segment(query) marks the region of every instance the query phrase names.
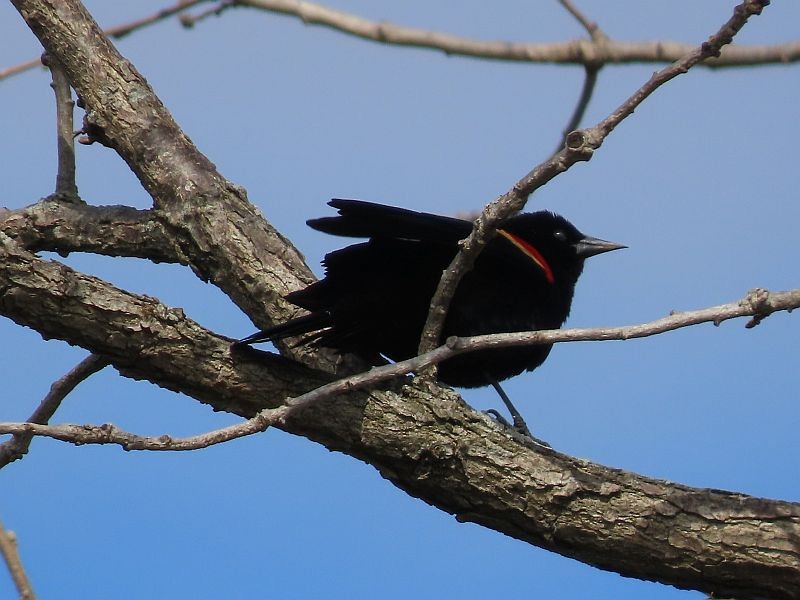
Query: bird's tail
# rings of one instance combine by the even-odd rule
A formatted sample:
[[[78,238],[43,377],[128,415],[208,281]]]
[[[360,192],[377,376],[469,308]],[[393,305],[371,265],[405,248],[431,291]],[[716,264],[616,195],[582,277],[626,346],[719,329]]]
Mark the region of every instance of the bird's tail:
[[[308,333],[314,332],[318,332],[331,326],[330,317],[328,313],[324,312],[318,312],[291,319],[286,322],[264,330],[259,331],[245,338],[238,340],[232,344],[235,348],[254,344],[262,342],[275,341]]]

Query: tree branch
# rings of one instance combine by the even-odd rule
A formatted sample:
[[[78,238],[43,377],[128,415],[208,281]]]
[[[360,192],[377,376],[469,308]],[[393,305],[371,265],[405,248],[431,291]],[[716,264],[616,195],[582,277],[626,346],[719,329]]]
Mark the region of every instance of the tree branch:
[[[578,19],[591,35],[593,40],[581,39],[555,43],[538,43],[477,40],[445,33],[395,25],[385,21],[377,22],[317,4],[295,0],[238,0],[234,2],[222,2],[216,7],[194,16],[185,14],[186,10],[209,0],[184,0],[141,19],[103,30],[110,38],[118,39],[182,12],[181,23],[189,28],[208,17],[218,15],[225,10],[239,5],[300,18],[306,24],[319,25],[367,40],[392,45],[418,47],[441,51],[449,55],[459,55],[482,59],[540,64],[568,64],[585,66],[589,64],[661,64],[673,62],[692,50],[692,44],[667,40],[628,42],[608,40],[596,24],[583,17]],[[720,57],[705,62],[703,66],[711,69],[792,63],[800,61],[800,40],[770,45],[739,45],[726,48]],[[38,58],[0,70],[1,80],[42,65]]]
[[[571,117],[563,131],[557,147],[554,152],[555,155],[564,147],[568,135],[580,125],[592,96],[598,79],[599,67],[586,65],[584,81],[578,101]]]
[[[280,427],[369,462],[401,489],[459,517],[582,561],[631,576],[727,595],[792,598],[800,587],[800,505],[671,484],[580,461],[537,447],[528,447],[441,388],[417,381],[414,385],[387,384],[381,391],[340,393],[326,401],[311,404],[287,416]],[[89,107],[89,130],[119,151],[166,214],[162,222],[199,274],[210,277],[256,314],[288,287],[302,283],[281,246],[282,238],[268,231],[257,212],[249,208],[242,192],[222,179],[171,124],[172,120],[131,65],[119,58],[75,1],[13,0],[47,48],[62,60],[71,83]],[[43,333],[102,353],[127,377],[144,378],[225,410],[249,417],[330,381],[330,376],[267,353],[231,356],[227,342],[153,299],[124,292],[58,264],[39,260],[6,236],[0,234],[0,312]],[[582,133],[571,137],[568,152],[590,152]],[[706,553],[695,552],[700,531]],[[265,321],[280,315],[280,309],[272,308]],[[240,298],[255,289],[257,301]],[[274,243],[265,251],[262,241]]]
[[[440,32],[395,25],[384,21],[377,22],[318,4],[297,0],[239,0],[220,4],[215,14],[225,9],[243,6],[296,17],[309,25],[319,25],[367,40],[389,45],[408,46],[441,51],[449,55],[458,55],[485,59],[550,64],[567,64],[580,65],[593,64],[670,63],[680,59],[695,47],[691,44],[669,41],[635,42],[619,42],[608,40],[584,39],[555,43],[520,43],[476,40]],[[764,64],[784,64],[800,61],[800,40],[774,45],[729,47],[719,56],[705,63],[704,67],[713,68],[750,66]],[[187,15],[181,20],[187,24],[193,24],[197,21]]]
[[[490,348],[569,342],[625,340],[652,336],[690,326],[711,322],[718,326],[726,320],[747,316],[754,317],[746,326],[759,322],[774,312],[789,311],[800,307],[800,289],[784,292],[772,292],[762,289],[754,289],[739,301],[700,310],[676,313],[662,319],[639,325],[599,328],[581,328],[484,335],[467,338],[450,337],[446,344],[426,354],[337,380],[293,398],[288,398],[277,408],[264,409],[247,421],[201,435],[184,438],[174,438],[168,435],[155,437],[141,436],[123,431],[112,425],[77,425],[37,426],[36,423],[47,423],[33,418],[26,423],[0,423],[0,434],[13,434],[17,436],[44,436],[75,444],[117,444],[128,450],[183,451],[203,448],[264,431],[271,426],[284,423],[298,410],[352,391],[372,387],[379,383],[415,372],[459,354]],[[3,449],[0,445],[0,468],[2,465]]]
[[[186,317],[181,310],[167,307],[154,298],[125,292],[100,279],[79,273],[60,263],[40,259],[0,232],[0,313],[21,325],[32,327],[46,338],[62,339],[104,357],[125,376],[135,379],[146,379],[168,389],[183,392],[221,410],[251,416],[256,412],[250,402],[243,400],[235,382],[242,386],[242,371],[260,400],[260,408],[277,406],[286,394],[299,395],[328,381],[323,374],[281,357],[265,353],[256,357],[240,357],[234,363],[229,351],[231,339],[211,333]],[[216,357],[210,362],[199,362],[197,354]]]
[[[716,593],[760,594],[789,598],[800,585],[800,553],[792,541],[800,536],[800,506],[669,484],[595,465],[525,444],[445,390],[422,382],[405,386],[400,382],[370,392],[350,391],[290,411],[277,426],[367,461],[403,490],[467,521],[471,521],[597,566],[633,576]],[[268,353],[229,354],[229,341],[211,333],[153,299],[123,292],[105,283],[27,253],[6,236],[0,235],[0,313],[43,333],[103,354],[123,375],[152,382],[187,394],[218,409],[250,417],[330,382],[329,376]],[[708,552],[698,556],[690,542],[699,530],[709,534]],[[771,300],[754,304],[759,315],[777,306]],[[601,516],[615,510],[614,518]]]
[[[209,160],[197,150],[132,64],[119,54],[78,0],[12,0],[48,53],[59,58],[72,86],[86,107],[84,132],[112,148],[125,160],[155,202],[156,215],[169,235],[179,246],[181,255],[200,278],[215,284],[261,328],[289,319],[299,310],[283,298],[288,292],[306,286],[314,280],[300,253],[264,220],[260,213],[247,199],[245,191],[224,179]],[[338,364],[329,354],[283,345],[285,353],[309,364],[332,371]]]
[[[577,20],[595,42],[598,43],[602,42],[608,39],[606,35],[600,29],[596,23],[590,20],[569,0],[558,0],[561,5]]]
[[[0,231],[31,251],[53,251],[65,256],[72,252],[87,252],[109,256],[132,257],[147,259],[157,263],[161,262],[187,264],[187,260],[155,212],[151,210],[139,210],[126,206],[94,206],[83,204],[67,204],[46,199],[28,207],[11,211],[0,209]]]
[[[104,32],[109,38],[120,39],[134,32],[171,17],[193,7],[209,0],[180,0],[175,5],[160,10],[148,16],[123,24],[105,29]],[[0,80],[4,79],[42,65],[42,60],[37,58],[2,70],[0,70]]]
[[[16,538],[13,533],[5,529],[0,522],[0,551],[7,565],[13,581],[18,591],[20,600],[35,600],[35,595],[20,558],[17,547]]]
[[[563,149],[525,175],[504,195],[490,203],[475,220],[472,233],[460,243],[460,250],[444,273],[431,300],[429,314],[423,329],[419,347],[419,355],[429,351],[438,345],[449,306],[458,284],[465,273],[471,268],[479,253],[494,234],[496,227],[505,219],[520,211],[534,191],[568,169],[577,162],[590,160],[594,152],[619,123],[632,113],[637,106],[660,86],[690,69],[695,65],[710,57],[719,55],[721,48],[729,43],[751,16],[759,14],[769,0],[745,0],[734,9],[734,15],[713,35],[705,42],[674,64],[656,73],[614,112],[592,128],[570,134]],[[431,369],[429,376],[435,375],[435,369]]]
[[[73,115],[74,104],[68,80],[57,58],[43,55],[43,63],[51,70],[52,82],[51,86],[54,91],[56,103],[57,127],[57,150],[58,162],[55,195],[55,199],[68,202],[79,202],[78,193],[75,178],[75,161]]]
[[[64,376],[52,384],[49,392],[28,419],[27,423],[32,424],[46,425],[58,408],[65,397],[81,382],[108,365],[108,361],[96,355],[90,355]],[[20,430],[4,432],[14,434],[12,439],[0,445],[0,469],[10,463],[23,457],[27,452],[33,437],[34,433]]]

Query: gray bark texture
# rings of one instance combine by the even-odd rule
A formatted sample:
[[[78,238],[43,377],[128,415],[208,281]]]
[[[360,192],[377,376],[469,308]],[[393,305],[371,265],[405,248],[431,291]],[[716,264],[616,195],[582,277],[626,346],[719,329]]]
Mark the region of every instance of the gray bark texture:
[[[333,380],[335,373],[352,372],[356,364],[304,349],[283,348],[284,356],[262,353],[230,354],[229,339],[207,330],[154,298],[124,292],[108,283],[36,256],[36,250],[85,251],[184,264],[225,293],[261,328],[293,316],[295,309],[281,297],[314,279],[298,251],[267,222],[238,186],[226,181],[189,140],[136,69],[117,52],[77,0],[11,0],[49,54],[57,58],[86,109],[84,130],[96,141],[113,148],[129,166],[155,201],[153,210],[140,211],[125,207],[93,207],[48,200],[26,209],[0,213],[0,313],[44,335],[83,347],[107,359],[123,375],[178,391],[218,409],[247,417]],[[695,489],[589,463],[522,441],[465,405],[453,391],[406,379],[367,392],[357,391],[309,406],[280,426],[286,430],[367,462],[406,493],[456,516],[569,557],[629,576],[736,598],[800,598],[800,505],[711,489]]]

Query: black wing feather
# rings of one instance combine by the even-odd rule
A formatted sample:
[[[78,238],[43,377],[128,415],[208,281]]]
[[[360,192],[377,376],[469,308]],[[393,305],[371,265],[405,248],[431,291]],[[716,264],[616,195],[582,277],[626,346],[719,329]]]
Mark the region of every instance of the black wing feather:
[[[420,212],[363,201],[346,199],[333,199],[328,204],[338,210],[339,216],[311,219],[306,223],[315,230],[338,236],[370,238],[391,238],[445,243],[452,243],[466,237],[472,229],[472,222],[460,219]]]

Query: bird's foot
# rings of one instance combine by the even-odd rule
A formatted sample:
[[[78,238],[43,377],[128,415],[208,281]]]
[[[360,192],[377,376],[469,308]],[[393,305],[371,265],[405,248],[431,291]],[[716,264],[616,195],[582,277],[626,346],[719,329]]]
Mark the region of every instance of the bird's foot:
[[[513,424],[511,423],[495,409],[490,409],[483,412],[493,418],[498,423],[506,428],[511,430],[523,436],[528,438],[538,445],[548,448],[552,448],[550,444],[543,440],[534,437],[523,418],[518,414],[513,417],[514,421]]]

